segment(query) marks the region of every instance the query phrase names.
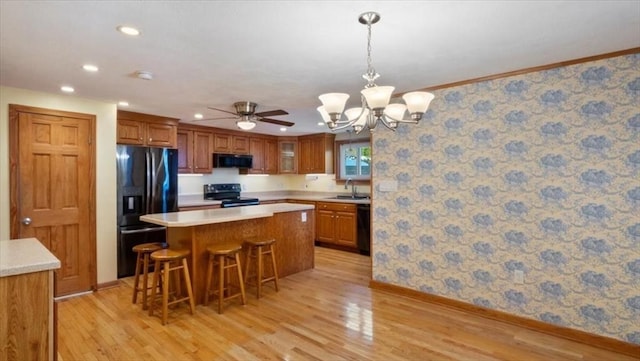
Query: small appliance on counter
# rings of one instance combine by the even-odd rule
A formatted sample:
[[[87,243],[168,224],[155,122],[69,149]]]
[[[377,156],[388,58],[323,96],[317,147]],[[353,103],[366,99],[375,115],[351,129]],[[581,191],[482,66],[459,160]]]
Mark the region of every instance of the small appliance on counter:
[[[223,208],[256,205],[260,204],[258,198],[252,198],[240,197],[241,185],[237,183],[226,183],[222,184],[205,184],[203,187],[204,200],[220,200],[222,209]]]

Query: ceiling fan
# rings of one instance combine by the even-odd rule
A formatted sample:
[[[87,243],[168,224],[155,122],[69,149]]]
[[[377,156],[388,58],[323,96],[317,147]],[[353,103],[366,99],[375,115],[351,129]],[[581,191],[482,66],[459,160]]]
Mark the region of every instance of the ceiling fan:
[[[242,101],[234,103],[235,113],[230,111],[225,110],[212,107],[207,107],[210,109],[234,115],[234,117],[227,117],[215,118],[201,119],[201,121],[209,120],[232,119],[237,119],[236,124],[241,130],[249,130],[255,127],[255,123],[254,120],[289,127],[294,125],[294,123],[286,121],[268,118],[266,117],[284,115],[288,115],[289,113],[280,109],[256,113],[255,110],[257,106],[257,103],[246,101]]]

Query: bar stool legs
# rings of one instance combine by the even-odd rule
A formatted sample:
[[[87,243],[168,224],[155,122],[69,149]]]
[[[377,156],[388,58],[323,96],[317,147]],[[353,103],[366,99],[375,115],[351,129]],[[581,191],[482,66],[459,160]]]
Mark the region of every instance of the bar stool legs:
[[[142,306],[143,310],[147,310],[147,301],[148,291],[150,287],[148,281],[150,262],[150,254],[155,251],[159,250],[163,248],[161,243],[146,243],[137,245],[132,248],[133,252],[137,253],[136,262],[136,266],[133,289],[132,303],[137,304],[138,293],[142,291]],[[142,286],[139,284],[141,272],[143,280]]]
[[[156,296],[156,290],[161,277],[162,281],[161,287],[162,291],[161,303],[162,311],[162,323],[164,326],[167,322],[168,310],[168,306],[174,304],[185,301],[189,302],[190,312],[192,315],[195,309],[195,305],[188,268],[187,257],[191,252],[188,250],[179,250],[164,249],[153,252],[150,257],[155,263],[153,278],[153,283],[149,306],[149,315],[152,316],[157,303]],[[178,282],[176,285],[174,292],[177,298],[169,302],[170,284],[171,271],[181,271],[186,287],[187,295],[183,297],[179,298],[181,296],[178,291]],[[178,279],[181,274],[176,274]]]
[[[257,298],[260,298],[262,293],[262,286],[264,283],[273,281],[277,293],[279,291],[278,280],[277,266],[274,247],[275,243],[275,239],[263,241],[248,240],[244,242],[247,247],[247,256],[245,274],[245,282],[248,284],[255,284],[257,289]],[[269,255],[271,260],[271,266],[273,273],[270,277],[264,277],[264,261],[263,256],[266,256]],[[252,258],[256,258],[257,268],[254,274],[250,274],[251,263],[253,263]]]
[[[217,310],[219,314],[223,314],[223,302],[240,296],[243,305],[246,305],[246,297],[240,259],[240,252],[242,248],[240,245],[229,247],[212,246],[207,248],[209,254],[209,258],[207,270],[204,306],[208,305],[210,295],[216,296],[218,300]],[[230,272],[232,268],[236,269],[238,280],[238,284],[239,292],[231,293]],[[217,266],[217,287],[212,289],[213,273]]]

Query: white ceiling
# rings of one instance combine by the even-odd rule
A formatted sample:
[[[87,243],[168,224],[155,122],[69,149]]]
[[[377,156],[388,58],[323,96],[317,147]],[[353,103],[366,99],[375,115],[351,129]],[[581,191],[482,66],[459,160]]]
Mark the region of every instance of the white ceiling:
[[[274,118],[296,122],[286,134],[295,135],[326,131],[326,127],[318,127],[318,95],[327,92],[346,92],[352,95],[348,104],[357,104],[364,81],[360,76],[366,69],[366,28],[356,20],[364,11],[378,11],[383,19],[372,30],[372,64],[381,75],[377,85],[392,85],[402,92],[632,48],[640,46],[640,1],[254,1],[2,1],[0,5],[0,85],[56,93],[63,84],[76,88],[74,96],[114,103],[126,99],[130,104],[128,110],[179,118],[184,122],[191,122],[195,113],[203,113],[205,117],[219,117],[225,114],[207,109],[208,106],[231,110],[234,102],[247,99],[258,103],[258,112],[282,108],[291,114]],[[115,30],[119,24],[139,27],[142,33],[138,38],[124,36]],[[280,135],[278,126],[259,122],[255,132]],[[236,126],[231,119],[197,123],[229,129]],[[141,80],[132,75],[137,69],[154,73],[154,80]],[[99,73],[85,73],[80,66],[86,63],[99,65]]]

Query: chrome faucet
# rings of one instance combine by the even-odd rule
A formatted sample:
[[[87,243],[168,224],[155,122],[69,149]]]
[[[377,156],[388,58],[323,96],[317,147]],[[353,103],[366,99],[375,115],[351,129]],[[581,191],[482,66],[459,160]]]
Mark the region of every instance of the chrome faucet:
[[[349,178],[348,177],[345,183],[345,189],[349,189],[348,188],[349,183],[351,183],[351,188],[352,188],[351,192],[352,198],[355,198],[357,191],[357,187],[355,187],[355,183],[354,183],[353,179]]]

